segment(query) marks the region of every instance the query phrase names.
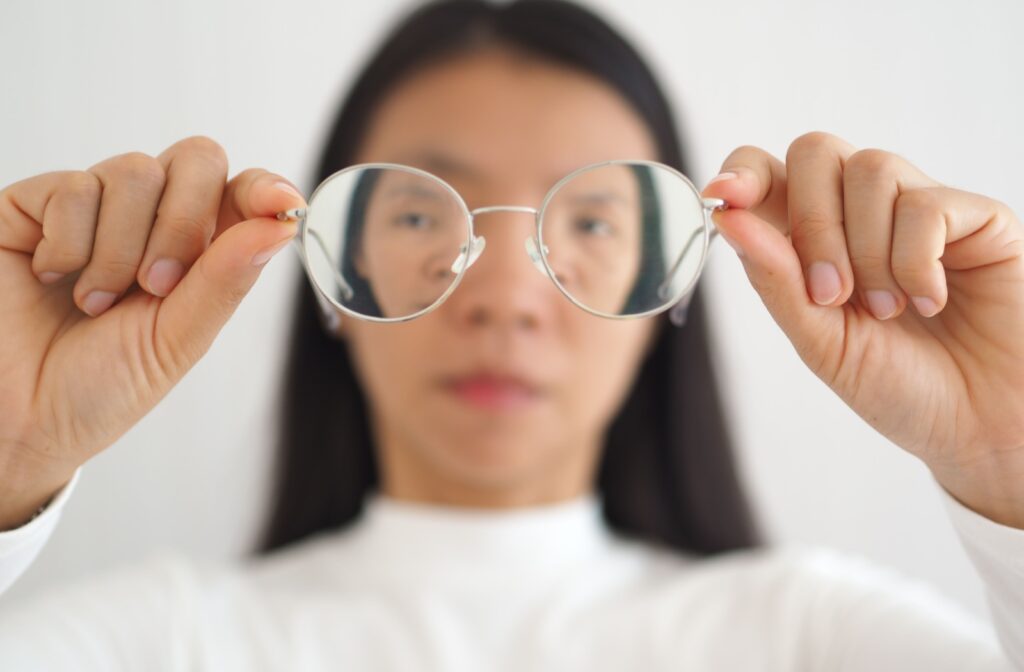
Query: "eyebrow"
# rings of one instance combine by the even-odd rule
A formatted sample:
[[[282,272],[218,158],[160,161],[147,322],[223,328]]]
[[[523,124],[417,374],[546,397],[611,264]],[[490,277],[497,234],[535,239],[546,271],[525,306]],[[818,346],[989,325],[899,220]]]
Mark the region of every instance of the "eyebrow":
[[[399,153],[392,162],[419,168],[443,177],[454,179],[480,180],[486,176],[486,170],[464,159],[437,148],[425,148],[406,153]],[[546,180],[542,184],[544,190],[549,189],[557,182],[570,173],[572,169],[553,175],[545,176]]]
[[[453,176],[461,176],[471,178],[479,178],[484,172],[468,162],[449,154],[433,149],[426,149],[400,155],[392,162],[419,168],[432,173],[443,173]]]
[[[452,178],[480,179],[486,172],[465,160],[435,148],[426,148],[404,153],[400,153],[390,162],[415,167],[437,175]],[[635,201],[618,193],[604,192],[587,194],[573,198],[573,201],[596,203],[617,202],[629,207],[635,206]],[[549,189],[575,169],[571,169],[547,181],[545,189]]]
[[[439,200],[443,200],[448,194],[435,187],[426,187],[422,185],[412,184],[406,182],[392,185],[388,188],[382,191],[381,196],[386,199],[391,199],[405,196],[409,196]]]
[[[624,195],[617,191],[609,190],[603,190],[574,195],[570,199],[572,202],[584,204],[594,204],[599,205],[607,203],[618,204],[627,206],[631,206],[635,205],[635,200]]]

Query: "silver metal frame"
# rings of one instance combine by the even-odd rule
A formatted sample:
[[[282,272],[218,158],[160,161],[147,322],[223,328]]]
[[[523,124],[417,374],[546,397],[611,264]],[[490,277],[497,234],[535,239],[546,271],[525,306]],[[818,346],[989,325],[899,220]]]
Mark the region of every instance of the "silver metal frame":
[[[669,320],[680,328],[685,322],[686,311],[705,264],[710,243],[719,232],[710,215],[715,211],[729,208],[723,199],[701,198],[698,188],[684,174],[668,165],[656,161],[620,159],[590,164],[576,169],[558,181],[548,190],[538,210],[528,206],[506,205],[486,206],[470,210],[461,196],[453,187],[439,177],[421,169],[394,163],[365,163],[349,166],[330,175],[319,184],[308,200],[307,208],[294,209],[278,213],[278,220],[298,220],[299,230],[292,242],[316,295],[325,327],[333,331],[340,324],[341,312],[362,320],[386,323],[406,322],[428,313],[439,307],[459,285],[464,274],[484,250],[485,239],[474,234],[473,223],[476,215],[498,212],[516,212],[534,215],[535,236],[526,240],[526,251],[534,265],[552,281],[562,294],[576,306],[592,314],[609,319],[633,319],[656,314],[669,310]],[[341,174],[368,168],[402,170],[433,180],[453,196],[465,215],[469,245],[463,245],[451,269],[457,274],[449,288],[430,305],[411,315],[398,318],[380,318],[359,314],[338,303],[319,287],[310,269],[307,239],[311,236],[330,259],[322,239],[306,225],[308,211],[313,208],[317,196],[326,184]],[[667,170],[682,180],[702,206],[704,234],[700,261],[694,278],[673,297],[664,297],[672,277],[678,270],[683,258],[700,232],[693,233],[657,291],[667,302],[661,307],[633,315],[618,315],[592,309],[580,303],[561,285],[547,259],[548,249],[543,243],[543,216],[553,197],[564,184],[582,173],[610,165],[622,164],[650,166]],[[343,292],[352,290],[342,276],[334,269],[335,278]]]

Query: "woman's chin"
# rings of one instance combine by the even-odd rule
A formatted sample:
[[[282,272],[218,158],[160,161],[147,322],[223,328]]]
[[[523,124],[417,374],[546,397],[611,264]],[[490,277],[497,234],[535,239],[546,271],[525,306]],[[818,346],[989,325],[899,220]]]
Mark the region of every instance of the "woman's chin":
[[[550,436],[542,431],[530,431],[527,427],[502,424],[502,427],[493,427],[483,431],[459,431],[446,433],[446,438],[435,443],[431,450],[433,459],[439,468],[449,473],[452,480],[464,483],[470,487],[500,488],[513,486],[517,483],[536,480],[539,474],[545,472],[545,467],[558,461]]]

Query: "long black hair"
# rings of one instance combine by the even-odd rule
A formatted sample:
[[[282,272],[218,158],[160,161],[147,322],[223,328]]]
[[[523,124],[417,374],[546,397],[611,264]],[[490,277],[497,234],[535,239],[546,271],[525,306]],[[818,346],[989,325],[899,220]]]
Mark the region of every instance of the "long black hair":
[[[711,364],[702,292],[698,286],[683,328],[674,328],[660,315],[657,336],[606,436],[595,484],[607,523],[618,533],[701,556],[764,544],[742,487]],[[317,174],[319,181],[352,162],[377,105],[386,93],[419,67],[487,43],[505,44],[596,76],[624,96],[646,123],[657,142],[660,161],[690,175],[670,107],[653,74],[636,50],[603,20],[590,11],[564,0],[520,0],[499,5],[483,0],[442,0],[420,5],[396,25],[368,61],[343,100],[320,159]],[[378,487],[378,470],[364,394],[357,381],[347,343],[324,330],[318,318],[316,298],[305,276],[296,278],[296,298],[281,401],[281,417],[272,511],[255,553],[266,553],[321,532],[339,529],[354,522],[361,513],[366,495]]]

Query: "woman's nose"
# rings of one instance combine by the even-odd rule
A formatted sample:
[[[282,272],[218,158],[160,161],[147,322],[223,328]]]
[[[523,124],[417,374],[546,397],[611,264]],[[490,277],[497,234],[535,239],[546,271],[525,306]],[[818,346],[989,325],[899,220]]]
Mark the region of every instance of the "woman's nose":
[[[446,308],[460,320],[474,324],[503,323],[536,327],[548,318],[557,307],[560,296],[558,290],[548,277],[536,245],[536,213],[532,208],[492,206],[473,210],[475,241],[466,251],[471,263],[458,286],[442,308]]]
[[[486,239],[482,236],[474,234],[472,241],[463,247],[458,256],[452,265],[452,272],[457,272],[464,262],[470,267],[485,249]],[[524,247],[529,258],[535,267],[542,275],[547,276],[547,272],[541,257],[541,251],[543,247],[545,255],[548,249],[540,244],[535,233],[531,232],[524,240]],[[527,214],[536,220],[538,213],[536,209],[525,206],[486,206],[471,211],[471,216],[475,218],[479,216],[498,212]]]

